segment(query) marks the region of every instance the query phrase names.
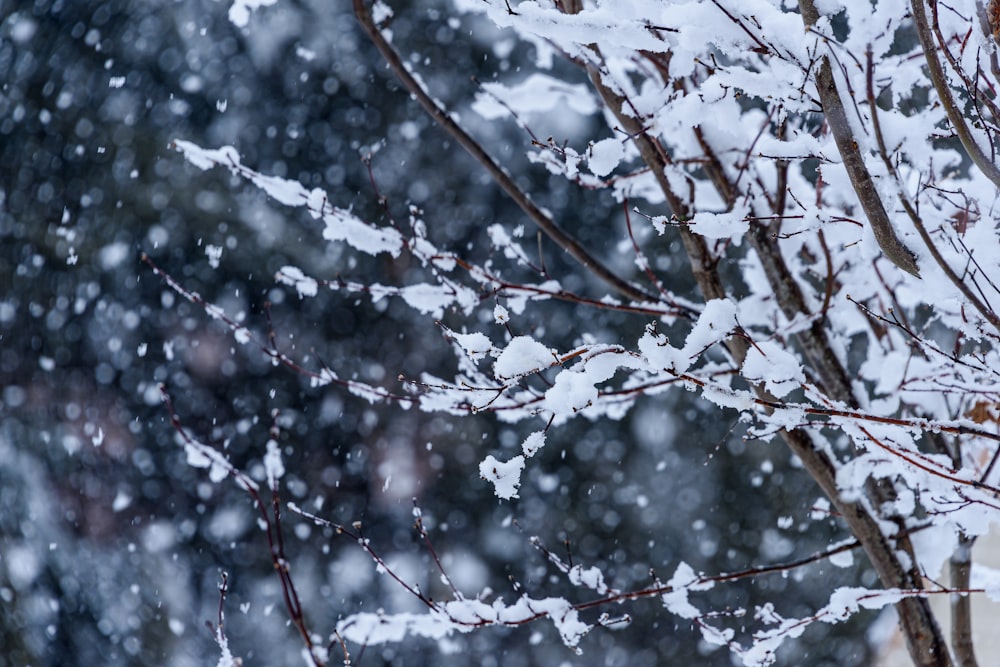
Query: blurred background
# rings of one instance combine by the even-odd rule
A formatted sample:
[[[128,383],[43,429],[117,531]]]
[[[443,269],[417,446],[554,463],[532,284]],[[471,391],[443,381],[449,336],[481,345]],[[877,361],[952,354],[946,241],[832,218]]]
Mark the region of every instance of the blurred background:
[[[258,347],[236,344],[226,328],[171,290],[140,259],[143,252],[187,289],[196,292],[313,370],[324,367],[399,392],[398,376],[453,375],[455,361],[439,327],[399,302],[325,291],[306,301],[273,279],[278,268],[292,263],[314,277],[405,284],[422,276],[407,259],[370,258],[322,241],[320,226],[303,209],[287,209],[222,170],[199,172],[169,146],[173,139],[237,147],[246,166],[328,191],[331,202],[381,224],[406,219],[409,204],[420,206],[436,244],[488,260],[487,225],[528,226],[528,248],[535,232],[470,159],[429,121],[394,81],[342,2],[285,0],[254,13],[246,30],[227,21],[229,3],[208,0],[0,1],[0,644],[5,665],[207,665],[220,655],[206,623],[217,621],[221,572],[228,572],[227,631],[233,652],[250,665],[302,665],[301,643],[287,619],[265,539],[246,493],[187,465],[158,386],[166,385],[182,423],[194,437],[225,451],[235,465],[257,477],[276,409],[287,470],[283,496],[336,523],[363,522],[366,534],[398,574],[438,599],[449,594],[413,527],[413,501],[421,506],[434,546],[457,586],[470,597],[487,587],[510,602],[518,592],[584,601],[593,593],[572,589],[528,542],[532,535],[563,558],[603,568],[611,586],[628,590],[670,577],[680,561],[712,574],[806,557],[844,534],[826,515],[811,512],[819,492],[778,444],[746,440],[737,419],[675,391],[644,399],[620,421],[574,422],[550,432],[547,446],[528,466],[518,500],[500,504],[477,468],[488,453],[507,459],[543,423],[507,425],[486,414],[458,418],[366,402],[337,387],[313,388],[307,378],[271,364]],[[512,122],[483,122],[469,110],[478,79],[517,81],[533,68],[533,48],[438,1],[394,3],[393,41],[431,88],[556,219],[605,260],[639,282],[619,205],[605,193],[581,191],[523,158],[531,139]],[[729,665],[730,653],[703,645],[697,629],[667,613],[655,599],[603,611],[631,614],[631,626],[594,629],[574,655],[547,622],[513,630],[487,629],[438,643],[417,639],[364,649],[361,665]],[[359,611],[420,611],[420,604],[376,568],[355,543],[286,515],[287,552],[311,629],[326,638],[338,619]],[[839,569],[824,560],[792,574],[754,578],[715,589],[694,600],[704,608],[749,610],[772,599],[782,616],[810,615],[838,582],[875,584],[861,563]],[[634,345],[647,319],[548,302],[530,307],[513,327],[563,349],[590,339]],[[841,626],[814,625],[782,655],[786,664],[849,665],[869,662],[868,616]],[[527,120],[536,134],[578,147],[603,136],[600,120],[566,112]],[[663,236],[648,244],[656,268],[678,292],[696,298],[679,242]],[[541,244],[546,266],[566,287],[599,299],[605,292],[549,244]],[[479,329],[502,341],[486,299]],[[448,314],[449,326],[478,326]]]

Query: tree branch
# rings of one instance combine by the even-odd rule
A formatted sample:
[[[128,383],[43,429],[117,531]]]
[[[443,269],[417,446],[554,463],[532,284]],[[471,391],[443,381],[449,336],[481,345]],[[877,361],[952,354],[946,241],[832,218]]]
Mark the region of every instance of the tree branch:
[[[822,55],[816,75],[816,86],[827,122],[833,135],[844,165],[860,203],[869,221],[877,243],[887,258],[903,270],[919,278],[919,268],[913,254],[898,238],[855,139],[836,83],[828,56]],[[819,20],[819,14],[812,0],[800,0],[799,5],[806,28],[810,28]]]
[[[888,172],[896,181],[898,199],[908,215],[922,240],[935,261],[950,281],[989,323],[1000,332],[1000,317],[972,291],[970,287],[959,277],[947,262],[932,239],[921,216],[904,191],[901,180],[889,154],[884,138],[875,97],[873,80],[874,68],[870,49],[867,54],[866,79],[868,103],[872,114],[872,124],[879,154]]]
[[[979,667],[975,655],[972,631],[972,616],[970,595],[954,595],[950,597],[952,614],[951,621],[951,639],[958,667]],[[962,589],[969,586],[971,575],[971,549],[975,538],[971,538],[963,534],[959,536],[959,542],[949,561],[950,578],[949,587]]]
[[[929,76],[950,121],[959,139],[973,163],[981,170],[984,175],[998,187],[1000,187],[1000,169],[985,155],[972,134],[948,84],[947,79],[936,53],[937,49],[928,21],[924,0],[911,0],[911,11],[919,40],[927,62]]]
[[[640,302],[656,302],[657,297],[628,282],[613,272],[545,214],[483,148],[479,142],[473,138],[453,120],[449,114],[430,96],[408,70],[393,47],[384,37],[372,17],[365,0],[353,0],[354,13],[358,21],[398,79],[438,125],[447,132],[481,164],[500,187],[549,238],[592,273],[628,299]]]
[[[810,435],[801,429],[780,431],[783,439],[845,519],[851,531],[863,545],[880,578],[887,587],[920,588],[921,581],[905,569],[896,554],[897,545],[890,543],[867,506],[859,502],[848,502],[843,499],[836,484],[836,468],[831,459],[812,440]],[[665,172],[668,160],[662,148],[648,134],[634,115],[626,112],[627,99],[608,85],[595,65],[588,65],[588,72],[595,88],[621,125],[633,138],[643,159],[653,172],[674,215],[683,220],[691,214],[670,185]],[[951,666],[950,655],[926,599],[915,597],[901,600],[898,605],[900,621],[911,654],[918,665]],[[681,227],[682,236],[705,299],[726,297],[727,292],[714,265],[706,263],[701,249],[708,253],[703,238]],[[769,279],[791,295],[798,291],[797,285],[790,275],[780,275],[780,251],[759,238],[762,260],[773,259]],[[841,379],[832,390],[851,399],[850,385],[828,343],[824,353],[819,346],[813,349],[821,364],[841,369],[837,375],[827,368],[831,385],[838,374]],[[862,180],[882,216],[891,238],[896,238],[877,192],[855,146],[855,171],[868,177]],[[727,340],[727,346],[738,366],[743,364],[748,348],[746,338],[734,336]],[[916,275],[916,265],[911,253],[897,241],[896,256],[909,260],[909,270]],[[794,304],[787,297],[783,305],[799,313],[806,313],[804,301]],[[849,131],[846,116],[837,96],[843,129]],[[824,58],[829,75],[829,83],[833,83],[828,61]],[[723,196],[732,189],[724,188]]]

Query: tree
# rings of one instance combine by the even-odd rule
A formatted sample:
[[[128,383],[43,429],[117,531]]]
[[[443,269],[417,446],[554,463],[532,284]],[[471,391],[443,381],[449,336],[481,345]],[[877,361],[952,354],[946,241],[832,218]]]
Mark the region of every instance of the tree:
[[[697,627],[706,643],[726,646],[746,664],[771,664],[781,644],[816,622],[839,623],[865,610],[892,606],[915,665],[975,665],[968,595],[997,595],[998,574],[970,565],[970,548],[997,517],[998,336],[1000,332],[996,203],[1000,174],[996,161],[997,5],[879,2],[724,2],[662,3],[455,1],[475,30],[498,27],[496,54],[514,37],[533,49],[533,71],[509,72],[481,86],[468,110],[456,115],[421,78],[421,57],[402,57],[391,26],[411,11],[354,0],[355,17],[401,85],[450,139],[449,150],[464,149],[524,214],[516,227],[488,226],[489,248],[446,244],[430,203],[403,206],[379,195],[379,172],[370,172],[384,220],[362,217],[321,189],[257,171],[233,147],[205,148],[179,138],[174,145],[197,169],[223,167],[285,206],[303,208],[323,225],[322,239],[387,263],[383,279],[312,275],[290,262],[278,270],[276,279],[308,300],[322,291],[400,300],[439,331],[454,355],[452,376],[402,374],[398,386],[354,378],[304,352],[282,349],[273,330],[265,337],[150,264],[174,289],[229,327],[235,339],[320,386],[336,386],[363,399],[460,417],[490,413],[506,424],[525,424],[519,451],[484,453],[460,484],[482,476],[505,503],[516,499],[545,445],[573,420],[620,419],[647,396],[684,388],[725,415],[737,412],[752,446],[785,447],[826,498],[813,509],[834,516],[842,534],[824,549],[772,567],[748,565],[736,573],[700,573],[681,560],[669,578],[626,590],[610,587],[601,569],[538,547],[573,587],[591,590],[597,599],[578,601],[520,590],[513,602],[484,591],[471,595],[448,582],[448,602],[406,582],[359,527],[292,505],[299,517],[358,539],[362,549],[426,608],[422,613],[354,613],[340,620],[330,642],[341,644],[347,662],[351,645],[398,641],[411,634],[436,639],[486,626],[517,626],[548,618],[571,648],[597,623],[616,626],[622,617],[585,621],[586,613],[643,598],[659,599],[667,612]],[[853,550],[863,553],[881,585],[832,587],[825,604],[798,618],[783,617],[779,598],[751,611],[704,608],[711,587],[843,556]],[[280,482],[286,470],[277,425],[262,457],[267,492],[216,448],[203,443],[174,416],[190,464],[211,469],[214,481],[232,475],[259,509],[289,609],[315,665],[335,661],[305,620],[282,542]],[[577,220],[576,198],[537,204],[531,193],[541,169],[615,204],[598,237]],[[470,111],[491,123],[513,118],[528,150],[531,178],[505,166],[470,129]],[[949,643],[927,600],[941,594],[956,596]],[[567,331],[541,325],[559,302],[573,308]],[[626,321],[643,328],[630,338],[600,323]],[[605,121],[584,137],[566,136],[596,117]],[[251,3],[237,1],[231,16],[242,22]],[[669,245],[676,239],[687,264],[682,271]],[[414,510],[419,536],[432,543],[418,510]],[[549,121],[551,138],[532,129]],[[937,583],[947,563],[950,584]]]

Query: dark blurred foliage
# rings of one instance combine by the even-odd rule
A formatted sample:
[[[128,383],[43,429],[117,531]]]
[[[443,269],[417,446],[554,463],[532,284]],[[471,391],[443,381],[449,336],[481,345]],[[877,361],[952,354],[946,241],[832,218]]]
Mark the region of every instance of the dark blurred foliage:
[[[286,0],[256,13],[245,31],[226,20],[227,3],[208,0],[119,0],[107,2],[0,2],[0,368],[0,663],[12,665],[214,665],[218,654],[205,623],[217,620],[219,572],[231,573],[227,628],[233,650],[250,664],[301,664],[301,643],[288,626],[265,542],[245,493],[188,466],[159,394],[163,382],[190,434],[225,450],[235,464],[257,476],[275,409],[287,466],[284,496],[336,522],[363,521],[367,536],[401,573],[438,597],[448,594],[412,527],[412,499],[422,506],[436,548],[456,582],[471,596],[486,586],[512,600],[512,580],[533,595],[589,599],[567,585],[529,544],[529,535],[577,562],[601,565],[615,587],[639,587],[671,575],[680,560],[709,573],[807,556],[841,534],[833,523],[807,519],[816,491],[779,446],[744,441],[741,426],[676,392],[644,401],[622,422],[578,422],[559,428],[529,470],[519,501],[501,504],[476,474],[478,461],[491,452],[511,452],[535,425],[506,426],[487,416],[457,418],[368,403],[337,388],[312,389],[307,378],[273,366],[258,347],[236,344],[225,328],[171,290],[139,259],[143,252],[187,289],[220,306],[301,363],[401,391],[397,377],[453,371],[448,345],[432,322],[400,304],[329,292],[305,301],[276,285],[273,274],[290,263],[313,275],[404,283],[420,273],[405,260],[370,259],[323,243],[317,224],[303,211],[283,208],[221,170],[198,172],[170,148],[173,139],[237,147],[247,166],[328,190],[334,203],[371,219],[405,218],[409,203],[422,207],[436,243],[486,258],[485,226],[525,222],[475,165],[426,119],[395,83],[341,2]],[[534,196],[592,248],[624,271],[635,270],[622,246],[620,208],[600,193],[582,193],[526,163],[527,136],[513,124],[479,122],[466,107],[475,91],[472,75],[487,81],[531,59],[527,46],[497,58],[492,31],[458,21],[447,6],[423,2],[397,5],[393,39],[441,101],[453,107]],[[648,599],[625,609],[635,621],[625,630],[595,629],[575,657],[547,624],[454,637],[449,653],[422,639],[366,650],[360,664],[730,664],[727,651],[708,652],[696,632]],[[286,516],[290,558],[311,628],[325,636],[339,617],[361,610],[418,611],[420,607],[348,541]],[[595,314],[572,305],[546,304],[514,322],[520,333],[545,334],[548,343],[570,347],[587,332],[599,340],[633,343],[646,323],[641,318]],[[777,602],[788,617],[825,604],[824,594],[777,575],[714,589],[701,601],[722,608]],[[788,651],[789,664],[861,664],[868,658],[857,622],[813,629]],[[569,287],[600,297],[602,290],[553,248],[544,247],[546,266]],[[664,240],[656,266],[692,290],[678,246]],[[855,574],[820,563],[805,574],[848,582]],[[780,515],[794,518],[790,528],[774,525]]]

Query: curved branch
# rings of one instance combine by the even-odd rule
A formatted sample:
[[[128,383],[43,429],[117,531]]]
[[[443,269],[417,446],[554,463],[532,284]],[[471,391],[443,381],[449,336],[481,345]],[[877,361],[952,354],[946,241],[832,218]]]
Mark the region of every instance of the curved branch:
[[[897,195],[900,202],[931,255],[946,276],[970,303],[991,324],[1000,331],[1000,317],[972,291],[950,266],[936,246],[919,213],[904,191],[902,182],[888,152],[879,118],[879,111],[875,98],[873,79],[874,66],[872,53],[869,48],[867,55],[866,74],[867,97],[872,117],[872,124],[879,154],[888,172],[896,181]]]
[[[913,254],[898,238],[883,204],[881,197],[865,164],[846,113],[843,101],[837,88],[829,58],[825,55],[820,57],[819,67],[815,77],[817,91],[826,119],[851,182],[870,224],[877,243],[887,258],[903,270],[919,278],[919,268]],[[818,20],[819,14],[812,0],[800,0],[799,4],[805,26],[810,29]]]
[[[535,223],[547,236],[588,270],[624,296],[634,301],[645,302],[656,302],[657,298],[620,277],[584,248],[579,241],[564,231],[529,198],[527,194],[516,185],[510,175],[499,166],[480,144],[455,122],[451,117],[427,92],[408,70],[395,50],[384,37],[376,24],[364,0],[354,0],[353,5],[356,18],[395,75],[435,122],[446,131],[482,165],[494,180]]]
[[[938,94],[949,120],[962,144],[970,158],[986,177],[1000,188],[1000,170],[982,150],[973,136],[964,117],[955,100],[940,62],[936,54],[936,46],[928,20],[923,0],[911,0],[911,11],[920,43],[925,56],[931,81]]]

